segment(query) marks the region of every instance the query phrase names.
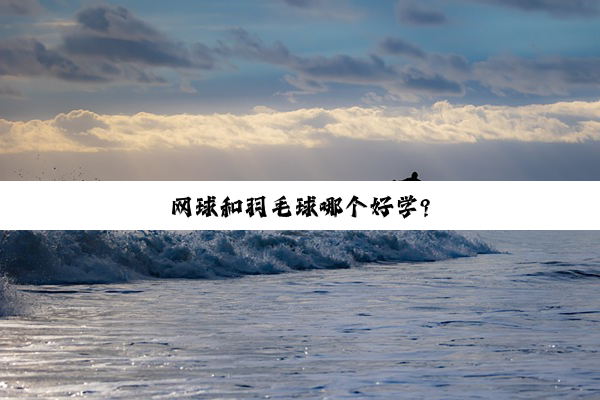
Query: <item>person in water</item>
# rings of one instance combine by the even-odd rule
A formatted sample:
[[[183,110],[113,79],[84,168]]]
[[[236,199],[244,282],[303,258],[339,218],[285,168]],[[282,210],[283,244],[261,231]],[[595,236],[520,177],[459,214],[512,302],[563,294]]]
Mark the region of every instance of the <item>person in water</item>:
[[[418,174],[416,171],[412,173],[410,177],[404,179],[401,181],[422,181],[418,178]],[[394,179],[393,181],[398,181]]]
[[[413,172],[410,177],[403,179],[403,181],[420,181],[422,180],[418,179],[418,174],[417,172]]]

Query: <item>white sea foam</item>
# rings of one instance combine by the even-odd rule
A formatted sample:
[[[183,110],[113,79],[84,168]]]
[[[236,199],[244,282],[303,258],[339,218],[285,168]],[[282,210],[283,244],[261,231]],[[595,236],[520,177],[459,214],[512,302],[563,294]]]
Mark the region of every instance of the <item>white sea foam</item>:
[[[23,314],[25,312],[25,308],[24,304],[22,300],[22,295],[19,294],[15,288],[9,281],[9,279],[5,276],[0,276],[0,317],[14,316]]]

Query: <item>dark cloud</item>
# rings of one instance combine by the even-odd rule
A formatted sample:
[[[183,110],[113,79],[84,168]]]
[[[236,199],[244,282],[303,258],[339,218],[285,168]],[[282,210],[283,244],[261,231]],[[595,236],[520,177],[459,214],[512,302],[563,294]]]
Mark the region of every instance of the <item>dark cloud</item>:
[[[287,4],[291,6],[302,8],[305,8],[309,6],[313,3],[313,0],[284,0],[286,4]]]
[[[433,96],[438,96],[443,94],[448,95],[464,95],[464,86],[460,83],[448,79],[438,74],[431,76],[424,75],[420,72],[416,74],[407,76],[407,77],[403,83],[403,87],[413,92],[416,92],[422,94],[429,94]]]
[[[409,78],[403,80],[404,89],[419,89],[424,91],[431,85],[434,92],[459,94],[464,93],[462,86],[470,82],[476,82],[490,89],[498,95],[504,96],[506,91],[513,91],[517,93],[543,96],[556,95],[567,95],[578,89],[600,88],[600,58],[596,57],[577,58],[561,57],[550,57],[531,59],[507,55],[491,57],[483,61],[471,63],[464,56],[453,54],[427,53],[418,46],[397,38],[387,38],[380,43],[379,48],[383,53],[410,56],[413,64],[408,66],[406,72]],[[425,73],[425,81],[419,76]]]
[[[232,32],[233,43],[222,46],[222,52],[230,57],[241,57],[255,61],[286,66],[306,77],[305,81],[321,81],[326,80],[362,82],[367,81],[376,81],[382,78],[387,79],[395,77],[395,72],[386,66],[383,60],[375,56],[368,58],[358,58],[345,55],[337,55],[330,57],[317,56],[305,57],[294,55],[279,41],[268,47],[259,37],[250,34],[242,29],[237,29]]]
[[[568,17],[577,16],[590,17],[597,16],[600,11],[600,0],[473,0],[481,3],[516,8],[524,11],[533,12],[546,12],[555,17]]]
[[[63,47],[67,53],[74,55],[100,59],[115,63],[134,63],[154,67],[186,68],[207,70],[215,68],[216,60],[212,51],[204,45],[198,44],[192,51],[185,44],[173,41],[145,22],[137,18],[128,10],[122,7],[100,6],[85,8],[76,15],[78,26],[64,36]]]
[[[71,82],[92,83],[131,82],[147,85],[168,83],[166,79],[158,74],[159,68],[168,68],[178,73],[188,86],[191,75],[220,68],[228,62],[237,58],[279,66],[290,72],[283,79],[296,89],[292,94],[320,93],[328,90],[332,84],[360,85],[376,90],[380,87],[393,96],[415,101],[422,97],[459,96],[465,94],[465,86],[473,82],[488,88],[500,96],[509,90],[524,94],[547,95],[566,95],[574,90],[600,86],[600,58],[573,58],[561,57],[530,59],[509,56],[493,57],[473,64],[459,54],[430,53],[417,45],[399,38],[387,37],[380,42],[376,53],[360,56],[341,54],[325,56],[295,54],[281,42],[265,43],[261,38],[242,29],[235,29],[214,48],[201,43],[189,44],[176,41],[146,22],[138,18],[125,8],[102,5],[88,7],[75,14],[76,25],[64,31],[59,45],[51,48],[32,38],[14,38],[0,41],[0,76],[49,77]],[[560,10],[565,15],[585,10],[593,13],[600,0],[594,2],[581,0],[565,3],[549,0],[526,0],[519,3],[521,9],[540,10],[556,13]],[[441,14],[410,1],[402,1],[397,7],[400,14],[416,10],[420,16]],[[467,0],[514,7],[514,2],[507,0]],[[0,88],[0,95],[20,96],[18,92],[11,93],[5,88]],[[420,18],[420,24],[433,23],[437,18]],[[308,6],[310,2],[292,1],[296,7]],[[382,54],[400,56],[404,59],[384,58]],[[1,0],[0,7],[13,3]]]
[[[361,18],[365,15],[364,10],[360,8],[350,0],[272,0],[283,4],[287,6],[292,10],[299,15],[301,15],[323,19],[333,20],[354,21]]]
[[[241,57],[249,59],[279,65],[289,65],[296,62],[298,58],[291,55],[290,51],[281,43],[277,42],[268,47],[257,35],[252,35],[242,28],[238,28],[230,31],[230,40],[225,44],[222,43],[218,50],[221,55],[228,57]]]
[[[88,57],[97,57],[112,62],[138,63],[150,66],[158,66],[178,68],[192,68],[195,64],[187,50],[180,46],[162,42],[153,42],[145,40],[137,41],[116,38],[93,36],[74,35],[65,37],[64,42],[65,49],[69,54]],[[202,64],[212,66],[212,63],[206,63]]]
[[[40,42],[34,39],[17,38],[0,42],[0,76],[34,77],[39,76],[56,78],[64,81],[95,84],[121,80],[149,84],[165,84],[166,80],[138,66],[129,64],[115,64],[100,60],[91,61],[82,57],[75,57],[59,49],[50,49]]]
[[[396,8],[396,13],[397,17],[401,23],[414,26],[441,25],[447,23],[447,18],[442,12],[430,7],[422,5],[412,0],[399,1]]]
[[[282,44],[278,42],[269,46],[256,36],[250,34],[241,28],[232,32],[232,43],[222,44],[221,52],[228,57],[241,57],[255,61],[284,66],[296,72],[296,77],[287,76],[286,81],[304,92],[313,93],[322,92],[327,89],[327,83],[337,83],[378,86],[403,97],[409,96],[412,100],[417,96],[456,95],[465,92],[462,84],[435,71],[430,68],[425,68],[421,70],[388,64],[381,58],[375,55],[370,55],[366,57],[357,57],[341,54],[328,57],[320,56],[302,57],[294,54]],[[404,42],[406,48],[412,48],[413,52],[418,50],[417,46]],[[422,57],[427,58],[427,54],[422,52]],[[390,38],[390,42],[399,43]]]
[[[150,25],[137,18],[127,9],[123,7],[114,7],[104,5],[89,7],[80,11],[76,15],[76,19],[82,28],[102,34],[106,34],[112,36],[132,39],[136,38],[141,39],[164,39],[163,35]]]
[[[423,59],[427,57],[427,54],[418,46],[407,42],[401,39],[388,37],[383,40],[380,44],[379,47],[382,52],[386,54],[397,55],[405,56],[413,58]]]
[[[22,98],[23,96],[21,92],[7,85],[4,85],[0,84],[0,96],[12,97],[17,98]]]
[[[366,83],[387,81],[394,80],[399,78],[398,72],[392,67],[387,65],[382,59],[374,55],[372,55],[367,58],[359,58],[346,55],[336,55],[332,57],[325,57],[319,56],[299,59],[294,67],[298,71],[314,79],[318,79],[352,83]]]
[[[37,0],[0,0],[0,16],[19,15],[31,15],[35,14],[39,12],[43,9],[40,4]]]
[[[34,39],[22,39],[18,38],[0,42],[0,76],[49,76],[69,81],[86,82],[105,82],[106,78],[77,63],[60,52],[52,49],[47,49],[45,45]]]
[[[573,89],[600,88],[600,57],[580,58],[552,57],[537,59],[528,59],[512,56],[498,56],[474,64],[474,78],[500,95],[503,95],[505,90],[512,90],[519,93],[541,95],[568,95]]]
[[[379,43],[379,51],[385,54],[410,57],[417,65],[423,68],[435,71],[439,74],[442,73],[449,76],[461,77],[470,72],[471,66],[468,60],[463,56],[455,54],[449,54],[429,53],[423,50],[417,45],[398,38],[387,37]]]
[[[579,17],[594,17],[600,15],[600,0],[462,0],[472,2],[517,9],[527,12],[544,12],[558,18]],[[432,26],[445,24],[449,21],[443,12],[421,1],[411,0],[397,0],[396,14],[399,21],[407,25],[420,26]],[[283,0],[283,2],[292,7],[300,9],[305,9],[314,8],[319,5],[315,0]]]
[[[53,48],[48,48],[38,40],[31,38],[13,38],[0,42],[0,76],[45,76],[72,82],[99,83],[123,81],[144,84],[164,84],[168,81],[154,72],[154,67],[165,67],[185,72],[205,71],[218,68],[218,52],[201,43],[188,46],[170,39],[152,26],[137,18],[128,10],[122,7],[94,6],[83,9],[76,14],[77,26],[64,32],[61,44]]]

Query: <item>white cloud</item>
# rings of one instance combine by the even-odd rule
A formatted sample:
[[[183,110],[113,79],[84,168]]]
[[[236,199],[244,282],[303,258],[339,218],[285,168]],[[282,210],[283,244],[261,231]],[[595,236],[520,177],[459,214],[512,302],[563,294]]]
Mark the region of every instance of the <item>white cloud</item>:
[[[262,105],[258,105],[253,108],[253,111],[258,114],[263,113],[269,114],[273,114],[277,112],[276,110],[267,106]]]
[[[330,109],[302,109],[280,112],[261,106],[256,107],[253,114],[243,115],[223,114],[201,115],[162,115],[141,113],[130,116],[116,115],[100,115],[90,111],[80,110],[58,115],[51,120],[41,121],[14,122],[0,119],[0,153],[18,153],[32,151],[98,152],[111,149],[131,151],[186,148],[204,146],[222,149],[249,148],[256,146],[296,146],[307,147],[326,146],[337,138],[372,141],[445,143],[468,143],[484,141],[562,142],[569,143],[600,140],[600,101],[594,102],[563,102],[545,105],[530,105],[518,107],[496,106],[453,105],[447,102],[438,102],[430,107],[395,109],[358,107]]]

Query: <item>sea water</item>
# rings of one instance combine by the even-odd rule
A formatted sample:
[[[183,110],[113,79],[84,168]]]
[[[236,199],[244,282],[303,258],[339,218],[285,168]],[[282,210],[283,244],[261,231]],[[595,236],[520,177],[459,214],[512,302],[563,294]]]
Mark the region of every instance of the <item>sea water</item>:
[[[434,398],[600,398],[600,232],[185,232],[17,232],[0,233],[0,314],[0,397],[53,398],[71,396],[106,398]]]

